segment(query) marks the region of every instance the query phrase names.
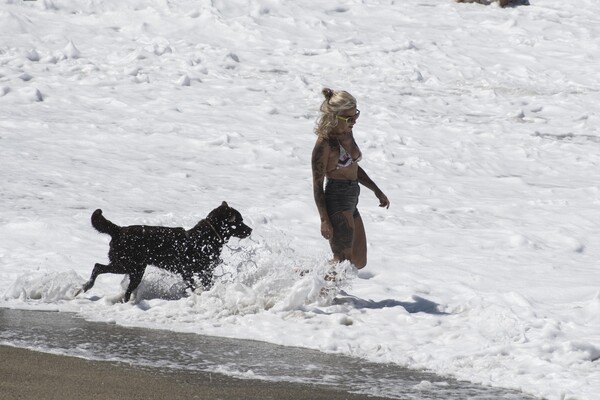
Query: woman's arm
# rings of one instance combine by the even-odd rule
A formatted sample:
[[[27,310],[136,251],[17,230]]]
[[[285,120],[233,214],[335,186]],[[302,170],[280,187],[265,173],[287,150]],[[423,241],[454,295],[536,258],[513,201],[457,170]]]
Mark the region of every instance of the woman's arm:
[[[325,239],[330,239],[333,233],[333,229],[326,208],[325,195],[323,186],[324,182],[326,169],[329,153],[329,147],[327,141],[322,139],[318,139],[313,150],[311,163],[312,167],[313,181],[313,193],[315,202],[320,216],[321,224],[321,233]]]
[[[359,183],[373,191],[380,202],[380,207],[389,208],[390,202],[387,197],[370,178],[364,170],[358,165],[358,179]]]

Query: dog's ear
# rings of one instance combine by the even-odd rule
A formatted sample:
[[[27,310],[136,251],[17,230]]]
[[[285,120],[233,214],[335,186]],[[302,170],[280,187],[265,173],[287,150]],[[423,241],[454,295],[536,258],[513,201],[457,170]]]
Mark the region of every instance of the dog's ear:
[[[229,207],[227,203],[225,202],[227,201],[223,201],[221,207]]]

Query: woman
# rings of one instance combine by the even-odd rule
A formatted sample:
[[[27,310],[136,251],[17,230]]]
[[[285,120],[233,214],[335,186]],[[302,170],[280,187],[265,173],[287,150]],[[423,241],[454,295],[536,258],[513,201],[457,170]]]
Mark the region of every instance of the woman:
[[[345,91],[334,91],[326,87],[322,92],[325,98],[320,109],[321,114],[314,132],[318,135],[312,154],[312,166],[314,198],[320,215],[322,236],[329,241],[335,262],[348,260],[359,270],[367,264],[366,237],[363,222],[357,207],[361,184],[374,192],[380,203],[380,207],[389,208],[390,201],[358,164],[363,156],[353,137],[353,128],[360,114],[354,97]],[[327,178],[325,189],[323,182]]]

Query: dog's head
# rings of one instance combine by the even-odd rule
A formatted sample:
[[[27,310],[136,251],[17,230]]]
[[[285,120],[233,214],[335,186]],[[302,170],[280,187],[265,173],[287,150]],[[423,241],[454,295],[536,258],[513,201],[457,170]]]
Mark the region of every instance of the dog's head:
[[[220,206],[209,213],[208,219],[214,226],[224,240],[228,240],[230,237],[245,238],[251,234],[252,229],[243,223],[243,217],[238,211],[231,207],[224,201]]]

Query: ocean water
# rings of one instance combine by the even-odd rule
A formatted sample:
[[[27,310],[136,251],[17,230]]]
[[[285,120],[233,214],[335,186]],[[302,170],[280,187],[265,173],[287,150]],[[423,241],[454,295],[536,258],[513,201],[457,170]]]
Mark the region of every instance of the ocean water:
[[[233,339],[159,330],[125,327],[114,324],[90,322],[69,313],[30,311],[0,308],[0,343],[50,353],[81,357],[86,359],[122,362],[145,367],[217,373],[244,379],[257,379],[276,382],[291,382],[324,385],[355,393],[400,399],[522,399],[531,398],[519,392],[489,387],[443,377],[432,373],[407,369],[396,365],[366,362],[359,359],[299,348],[273,345],[266,342]]]

